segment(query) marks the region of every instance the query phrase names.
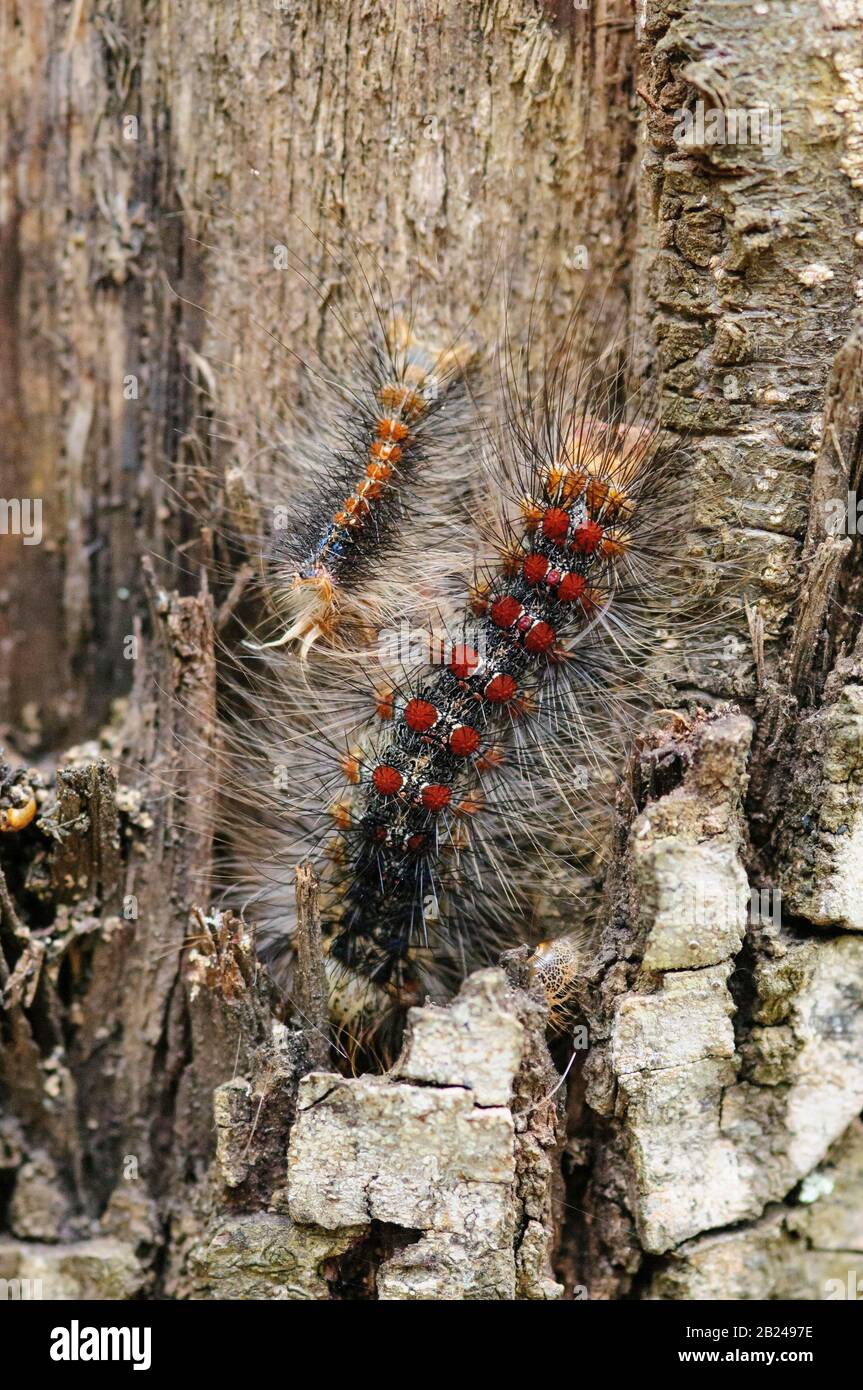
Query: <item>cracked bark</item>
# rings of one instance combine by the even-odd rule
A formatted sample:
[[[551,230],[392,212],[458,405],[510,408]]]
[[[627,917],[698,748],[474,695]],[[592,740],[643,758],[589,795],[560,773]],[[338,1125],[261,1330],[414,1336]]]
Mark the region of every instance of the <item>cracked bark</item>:
[[[647,2],[637,13],[612,0],[563,22],[562,7],[526,0],[217,8],[192,0],[147,7],[110,2],[100,6],[12,5],[21,59],[2,99],[11,176],[1,195],[4,494],[44,499],[45,544],[30,548],[0,536],[0,725],[10,762],[39,762],[38,821],[0,840],[3,993],[0,1277],[41,1277],[51,1297],[558,1298],[561,1280],[596,1297],[820,1297],[826,1280],[860,1268],[863,807],[859,539],[829,531],[828,505],[860,484],[860,330],[852,323],[860,276],[860,10],[852,0],[797,0],[789,7]],[[319,342],[329,323],[296,282],[240,278],[274,210],[290,208],[317,230],[334,211],[400,275],[408,265],[434,285],[434,311],[445,326],[475,307],[480,338],[499,327],[487,266],[514,248],[509,330],[518,340],[541,267],[556,284],[539,336],[550,342],[582,293],[586,322],[631,316],[638,372],[661,381],[665,424],[686,430],[698,523],[710,546],[735,552],[749,575],[748,602],[719,659],[680,673],[704,707],[641,734],[617,831],[605,930],[581,992],[591,1046],[570,1077],[565,1147],[539,1014],[518,963],[473,977],[453,1008],[416,1011],[402,1064],[386,1081],[322,1076],[312,923],[302,1029],[278,1020],[245,923],[210,909],[212,850],[218,815],[203,749],[216,747],[212,601],[196,569],[213,547],[174,511],[160,477],[179,477],[213,528],[255,487],[257,429],[294,385],[292,364],[252,322],[279,322],[289,340]],[[783,142],[774,159],[755,146],[682,146],[673,135],[679,112],[702,99],[708,107],[779,108]],[[739,904],[748,886],[782,889],[783,918],[748,925]],[[193,541],[180,594],[140,557]],[[210,363],[240,345],[241,370],[216,376]],[[221,631],[241,596],[242,574],[214,616]]]
[[[744,624],[730,634],[726,661],[691,672],[712,711],[643,736],[632,759],[632,809],[620,825],[621,851],[612,879],[610,921],[583,987],[593,1046],[585,1064],[585,1107],[577,1120],[593,1132],[592,1148],[578,1147],[571,1184],[587,1215],[571,1222],[572,1277],[587,1269],[591,1295],[677,1298],[820,1298],[832,1277],[844,1283],[863,1258],[847,1204],[813,1205],[828,1232],[823,1249],[797,1238],[807,1230],[808,1206],[833,1190],[835,1176],[861,1199],[854,1155],[863,1076],[860,1068],[858,539],[829,533],[828,516],[857,484],[861,439],[859,332],[854,312],[859,277],[860,12],[856,7],[794,5],[779,26],[767,5],[745,14],[721,5],[647,4],[639,28],[646,134],[639,266],[634,286],[646,360],[662,372],[665,420],[688,428],[695,498],[704,525],[741,555],[752,579]],[[673,134],[680,106],[749,109],[766,105],[782,114],[782,148],[682,144]],[[745,904],[749,884],[772,895],[765,919]],[[717,697],[732,696],[755,718],[717,704]]]

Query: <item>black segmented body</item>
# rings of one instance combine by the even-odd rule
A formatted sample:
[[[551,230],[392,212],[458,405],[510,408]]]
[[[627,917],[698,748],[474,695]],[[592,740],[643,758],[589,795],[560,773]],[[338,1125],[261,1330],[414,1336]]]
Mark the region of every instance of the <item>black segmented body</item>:
[[[509,576],[497,574],[488,587],[485,615],[466,620],[448,665],[399,696],[394,727],[366,760],[351,826],[343,832],[346,843],[342,879],[344,890],[330,954],[378,983],[402,986],[412,981],[411,954],[425,943],[424,900],[441,888],[442,857],[451,851],[461,805],[479,790],[483,773],[474,756],[459,756],[453,750],[453,731],[466,726],[480,734],[479,759],[489,747],[504,748],[525,700],[537,699],[547,684],[560,647],[588,622],[592,611],[586,577],[606,567],[597,547],[588,554],[574,540],[592,517],[584,494],[562,504],[546,487],[542,496],[542,513],[534,530],[521,543],[518,572]],[[408,716],[418,701],[433,707],[438,718],[427,731],[410,727]],[[566,573],[584,580],[582,601],[562,601],[562,579]],[[397,791],[382,794],[375,784],[375,768],[394,771],[400,780]],[[545,535],[546,516],[567,527],[564,536]],[[432,810],[424,803],[424,790],[430,788],[446,804]],[[531,583],[524,565],[540,570],[547,560],[547,579]],[[480,655],[480,665],[468,671],[470,652]],[[512,622],[502,626],[510,611],[517,612]]]

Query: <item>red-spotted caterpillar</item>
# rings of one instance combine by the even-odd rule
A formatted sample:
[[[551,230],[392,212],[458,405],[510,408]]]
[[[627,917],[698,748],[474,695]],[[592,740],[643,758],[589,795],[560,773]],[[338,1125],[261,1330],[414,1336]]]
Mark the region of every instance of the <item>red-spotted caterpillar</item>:
[[[538,375],[507,365],[495,417],[485,432],[465,426],[458,383],[465,355],[424,351],[391,306],[372,315],[363,341],[352,327],[348,361],[313,373],[334,408],[304,411],[291,490],[275,494],[289,525],[265,554],[270,608],[246,630],[246,646],[223,651],[225,726],[225,878],[261,929],[268,958],[292,959],[294,866],[311,854],[322,876],[325,946],[334,1021],[346,1042],[390,1056],[405,1005],[450,993],[467,970],[516,942],[569,928],[578,915],[580,860],[594,851],[589,823],[607,807],[624,743],[646,690],[642,669],[660,648],[679,561],[684,512],[671,458],[635,406],[621,410],[615,373],[576,360],[569,336]],[[440,662],[389,670],[367,634],[405,618],[438,620],[449,633]],[[536,976],[549,978],[551,1007],[559,1008],[561,950],[536,956]],[[407,495],[367,470],[401,465],[412,445],[425,466],[404,469]],[[458,603],[446,576],[483,548],[487,552]],[[500,516],[469,525],[464,473],[477,499],[499,501]],[[390,528],[376,525],[392,503]]]
[[[289,865],[312,850],[323,875],[326,950],[333,1016],[345,1040],[391,1057],[399,1019],[408,1004],[449,993],[468,969],[516,941],[545,934],[532,921],[546,885],[555,885],[550,916],[571,927],[577,901],[573,879],[584,821],[609,801],[609,782],[644,683],[639,674],[661,610],[666,611],[682,517],[670,456],[658,450],[656,429],[614,410],[608,389],[564,355],[535,394],[528,386],[507,396],[506,433],[488,439],[482,484],[493,481],[509,516],[484,528],[497,553],[472,576],[467,606],[455,620],[446,601],[450,641],[442,664],[414,666],[389,679],[378,663],[316,655],[313,675],[288,655],[265,653],[256,684],[256,709],[265,729],[259,748],[284,773],[275,800],[263,797],[257,826],[265,825],[269,854],[245,869],[255,906],[274,951],[290,954]],[[551,1006],[559,1008],[561,966],[576,958],[561,949],[536,957],[536,977],[549,982]],[[257,775],[249,770],[241,780],[246,796]]]

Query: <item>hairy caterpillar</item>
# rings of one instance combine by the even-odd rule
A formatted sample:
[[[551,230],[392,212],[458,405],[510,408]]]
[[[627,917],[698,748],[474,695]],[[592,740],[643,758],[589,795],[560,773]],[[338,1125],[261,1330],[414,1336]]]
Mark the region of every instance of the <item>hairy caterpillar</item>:
[[[391,612],[409,603],[401,578],[414,534],[413,523],[429,529],[443,512],[440,496],[455,500],[472,440],[471,415],[466,409],[468,376],[478,355],[462,329],[441,335],[412,283],[400,297],[364,249],[349,238],[339,252],[301,223],[290,240],[305,244],[305,256],[271,235],[264,235],[242,281],[251,302],[262,283],[271,283],[281,301],[286,281],[323,310],[316,346],[302,338],[302,351],[271,322],[269,306],[258,317],[242,304],[243,340],[225,343],[229,362],[216,360],[203,369],[214,399],[224,378],[240,377],[233,413],[213,410],[211,439],[228,434],[234,455],[226,472],[219,538],[226,552],[220,557],[227,588],[235,589],[242,558],[257,575],[257,598],[247,620],[255,627],[248,642],[262,649],[295,645],[303,661],[316,641],[353,649]],[[245,415],[255,386],[245,362],[246,338],[256,341],[258,358],[267,348],[294,378],[293,399],[285,412],[259,411],[249,440]],[[202,508],[207,521],[214,503]]]
[[[241,616],[242,645],[226,639],[221,658],[223,694],[223,877],[230,895],[259,926],[266,957],[290,991],[294,928],[293,868],[310,855],[321,873],[326,957],[333,1019],[348,1051],[392,1057],[405,1007],[425,996],[446,997],[469,969],[509,946],[578,929],[586,913],[583,891],[603,853],[600,824],[613,797],[620,756],[636,716],[661,679],[661,655],[677,629],[686,510],[675,461],[636,402],[623,406],[613,352],[590,364],[576,356],[570,330],[539,373],[507,351],[491,426],[472,428],[463,410],[464,349],[424,350],[390,295],[376,304],[364,279],[363,315],[338,310],[344,356],[310,370],[311,398],[299,393],[292,430],[276,433],[274,453],[298,461],[273,470],[264,515],[278,505],[286,516],[285,534],[245,542],[263,561],[265,603]],[[537,952],[532,973],[545,987],[552,1014],[566,1018],[566,979],[581,957],[572,937]],[[402,447],[404,492],[388,487],[352,511],[341,504],[370,478],[377,441]],[[436,633],[422,654],[384,651],[383,637],[392,624]],[[403,449],[410,435],[418,451],[411,462]]]
[[[403,494],[428,462],[430,426],[470,360],[471,350],[463,346],[429,351],[420,344],[407,321],[397,317],[387,325],[365,363],[368,386],[362,393],[355,389],[351,413],[344,424],[341,440],[331,449],[335,466],[320,495],[313,499],[301,521],[275,542],[271,564],[276,573],[274,586],[294,619],[274,644],[300,641],[302,658],[321,635],[332,641],[342,611],[392,540],[407,511]]]
[[[347,662],[319,651],[313,677],[290,654],[263,652],[249,680],[254,689],[254,720],[245,722],[234,774],[248,828],[252,790],[260,854],[236,856],[252,916],[262,922],[270,957],[291,956],[290,868],[310,851],[323,869],[325,939],[333,1016],[346,1043],[390,1057],[404,1009],[424,996],[445,997],[468,969],[519,939],[539,937],[533,921],[544,893],[543,927],[552,916],[561,930],[578,918],[578,855],[592,848],[590,822],[611,800],[615,769],[631,720],[649,685],[640,669],[671,603],[683,513],[671,455],[657,450],[657,430],[616,407],[612,388],[563,350],[537,390],[530,377],[506,394],[505,433],[487,438],[480,488],[501,495],[505,515],[477,530],[473,546],[495,552],[476,566],[461,613],[442,591],[447,634],[428,659],[388,671],[372,651]],[[579,959],[573,945],[537,956],[534,975],[548,986],[551,1011],[565,1015],[564,975]],[[268,763],[285,773],[275,797],[264,784]]]
[[[568,743],[554,743],[555,724],[585,716],[578,708],[579,660],[591,629],[609,628],[615,566],[633,545],[652,435],[591,420],[571,421],[567,430],[559,430],[549,459],[541,462],[522,506],[523,528],[511,530],[498,567],[483,572],[472,587],[471,616],[464,618],[459,642],[440,671],[427,671],[393,693],[389,728],[346,768],[353,792],[341,805],[330,957],[405,1005],[425,988],[424,952],[434,952],[435,927],[426,922],[426,899],[445,900],[449,931],[468,939],[480,926],[477,904],[482,883],[483,818],[499,816],[496,851],[515,879],[520,841],[535,851],[527,870],[542,872],[543,816],[553,817],[556,804],[572,802],[564,765],[555,767]],[[514,758],[520,771],[514,785],[508,785],[507,763]]]

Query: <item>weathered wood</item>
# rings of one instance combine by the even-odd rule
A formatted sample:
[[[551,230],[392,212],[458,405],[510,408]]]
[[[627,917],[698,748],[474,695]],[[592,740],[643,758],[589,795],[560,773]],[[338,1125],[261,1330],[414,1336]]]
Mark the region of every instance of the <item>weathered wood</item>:
[[[567,1287],[602,1297],[818,1297],[839,1235],[863,1210],[856,1109],[860,1106],[861,727],[859,538],[828,533],[826,505],[860,484],[859,329],[853,328],[860,215],[859,6],[800,0],[788,6],[651,1],[635,15],[622,0],[598,0],[589,12],[531,0],[215,6],[202,0],[59,5],[11,0],[18,55],[0,103],[6,177],[0,190],[0,406],[3,494],[42,500],[43,544],[0,534],[0,732],[13,760],[60,767],[32,825],[0,837],[2,1016],[0,1163],[12,1190],[0,1277],[44,1277],[49,1296],[300,1297],[557,1297],[548,1244]],[[214,632],[228,632],[252,571],[241,559],[214,615],[199,563],[218,555],[224,518],[244,532],[263,469],[261,445],[298,382],[294,345],[325,346],[335,321],[299,278],[277,272],[267,251],[286,237],[337,304],[346,289],[321,245],[336,226],[375,255],[401,294],[411,284],[439,329],[471,322],[481,344],[501,336],[501,287],[512,342],[523,343],[538,277],[551,286],[531,331],[545,349],[581,301],[583,332],[628,320],[636,375],[660,384],[664,424],[685,436],[702,544],[735,555],[749,582],[722,659],[687,673],[710,710],[664,717],[639,740],[617,828],[605,927],[581,994],[589,1045],[570,1068],[568,1144],[559,1163],[557,1099],[535,1003],[494,974],[474,977],[451,1010],[418,1010],[400,1067],[383,1080],[321,1077],[322,966],[311,900],[299,977],[306,1028],[286,1026],[255,959],[253,927],[212,902],[218,748]],[[781,115],[782,146],[683,144],[674,129],[700,99],[708,109],[768,107]],[[445,1158],[468,1123],[476,1191],[412,1189],[417,1161]],[[747,922],[734,892],[747,885],[781,887],[794,920]],[[355,1166],[319,1186],[348,1150],[340,1104],[354,1120]],[[419,1112],[447,1119],[433,1155]],[[471,1226],[472,1196],[490,1220]]]

